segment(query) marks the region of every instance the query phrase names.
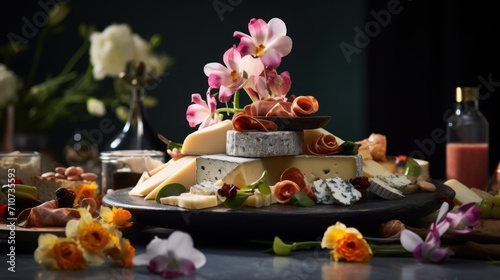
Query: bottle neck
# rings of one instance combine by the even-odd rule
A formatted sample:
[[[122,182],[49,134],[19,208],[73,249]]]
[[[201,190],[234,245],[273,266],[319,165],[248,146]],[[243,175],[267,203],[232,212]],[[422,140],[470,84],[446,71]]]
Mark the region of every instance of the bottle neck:
[[[478,111],[479,109],[477,100],[468,100],[466,101],[456,102],[455,107],[456,113],[459,114],[463,112],[465,112]]]

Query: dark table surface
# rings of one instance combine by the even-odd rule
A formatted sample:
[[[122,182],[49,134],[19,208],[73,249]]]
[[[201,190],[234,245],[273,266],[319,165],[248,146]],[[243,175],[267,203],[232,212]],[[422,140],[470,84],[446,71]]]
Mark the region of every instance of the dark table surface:
[[[497,279],[500,274],[500,266],[488,264],[486,260],[477,260],[457,258],[451,258],[441,265],[420,263],[412,257],[390,257],[374,256],[369,263],[335,263],[328,258],[328,251],[319,248],[293,252],[289,257],[279,257],[263,252],[269,245],[236,238],[227,238],[223,236],[209,236],[197,235],[193,237],[195,247],[206,255],[207,263],[192,277],[182,277],[177,279],[277,279],[291,279],[295,280],[312,279],[465,279]],[[0,257],[0,279],[104,279],[108,280],[129,279],[163,279],[158,275],[152,274],[143,266],[130,269],[118,268],[107,265],[92,267],[79,271],[49,271],[36,264],[33,257],[33,252],[36,247],[36,240],[27,240],[17,243],[15,259],[15,272],[10,272],[5,239],[0,244],[2,249]],[[144,252],[146,244],[155,236],[166,238],[172,231],[168,229],[147,227],[127,234],[138,254]]]

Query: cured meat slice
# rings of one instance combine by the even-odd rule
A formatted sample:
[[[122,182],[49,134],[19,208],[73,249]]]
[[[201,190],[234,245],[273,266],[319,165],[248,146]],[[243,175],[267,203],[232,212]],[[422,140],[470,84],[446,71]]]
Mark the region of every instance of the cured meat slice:
[[[260,131],[266,132],[269,131],[275,131],[279,128],[274,122],[267,120],[260,120],[248,115],[245,113],[239,113],[234,115],[232,121],[234,130],[241,132]]]
[[[279,182],[278,182],[275,187],[274,194],[278,202],[282,203],[286,203],[290,200],[293,195],[299,192],[300,192],[300,187],[294,182],[290,180],[283,180]]]
[[[316,202],[316,195],[314,194],[314,190],[308,185],[305,177],[301,170],[295,167],[292,167],[288,168],[284,171],[283,172],[280,177],[280,181],[287,180],[289,180],[295,182],[299,187],[301,192],[305,193],[305,194],[315,202]]]
[[[316,113],[319,109],[319,103],[315,97],[311,96],[297,96],[293,101],[291,109],[295,116],[310,116]]]
[[[336,137],[330,134],[323,134],[321,135],[320,135],[312,142],[306,147],[309,153],[314,154],[312,155],[320,156],[331,155],[339,153],[341,149],[339,145],[338,144]]]

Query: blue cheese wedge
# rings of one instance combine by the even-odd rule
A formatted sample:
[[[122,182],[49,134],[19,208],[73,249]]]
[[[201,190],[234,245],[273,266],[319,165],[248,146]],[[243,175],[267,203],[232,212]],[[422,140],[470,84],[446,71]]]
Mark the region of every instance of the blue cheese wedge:
[[[315,190],[315,194],[317,199],[317,203],[322,204],[335,204],[347,206],[347,205],[351,205],[360,200],[362,195],[355,187],[346,180],[342,180],[339,176],[334,178],[325,179],[313,181],[313,183]]]
[[[389,175],[378,175],[375,177],[387,183],[390,186],[402,192],[403,192],[408,185],[412,184],[412,181],[406,176],[404,175],[393,174]]]
[[[373,177],[368,179],[371,184],[370,185],[368,189],[368,191],[374,194],[379,197],[390,200],[396,199],[400,199],[405,197],[402,192],[386,183],[386,182],[376,177]]]

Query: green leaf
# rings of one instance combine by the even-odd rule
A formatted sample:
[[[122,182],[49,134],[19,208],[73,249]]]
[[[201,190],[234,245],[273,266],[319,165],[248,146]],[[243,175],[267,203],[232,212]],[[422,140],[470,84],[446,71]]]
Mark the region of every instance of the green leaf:
[[[156,203],[161,203],[160,199],[163,197],[176,196],[180,195],[182,193],[187,192],[187,190],[182,184],[176,183],[172,183],[164,186],[160,189],[155,198]]]
[[[228,198],[225,199],[223,203],[224,205],[225,206],[232,209],[237,209],[241,208],[248,197],[248,195],[236,195],[235,197],[230,199]]]
[[[293,249],[291,245],[284,243],[280,238],[276,236],[274,239],[273,246],[273,251],[275,255],[282,256],[288,256],[292,250]]]
[[[350,141],[346,141],[340,145],[340,153],[338,154],[345,155],[357,155],[358,153],[359,147],[360,145],[354,142]]]
[[[422,167],[414,159],[410,157],[408,157],[404,168],[402,172],[404,175],[409,176],[418,177],[420,176],[422,171]]]
[[[271,190],[267,182],[267,170],[265,170],[262,174],[260,178],[249,185],[248,185],[241,189],[243,190],[248,189],[258,189],[261,194],[267,195],[271,194]]]
[[[291,197],[291,198],[289,203],[295,206],[305,207],[309,207],[315,205],[315,202],[304,193],[300,192],[295,194]]]

